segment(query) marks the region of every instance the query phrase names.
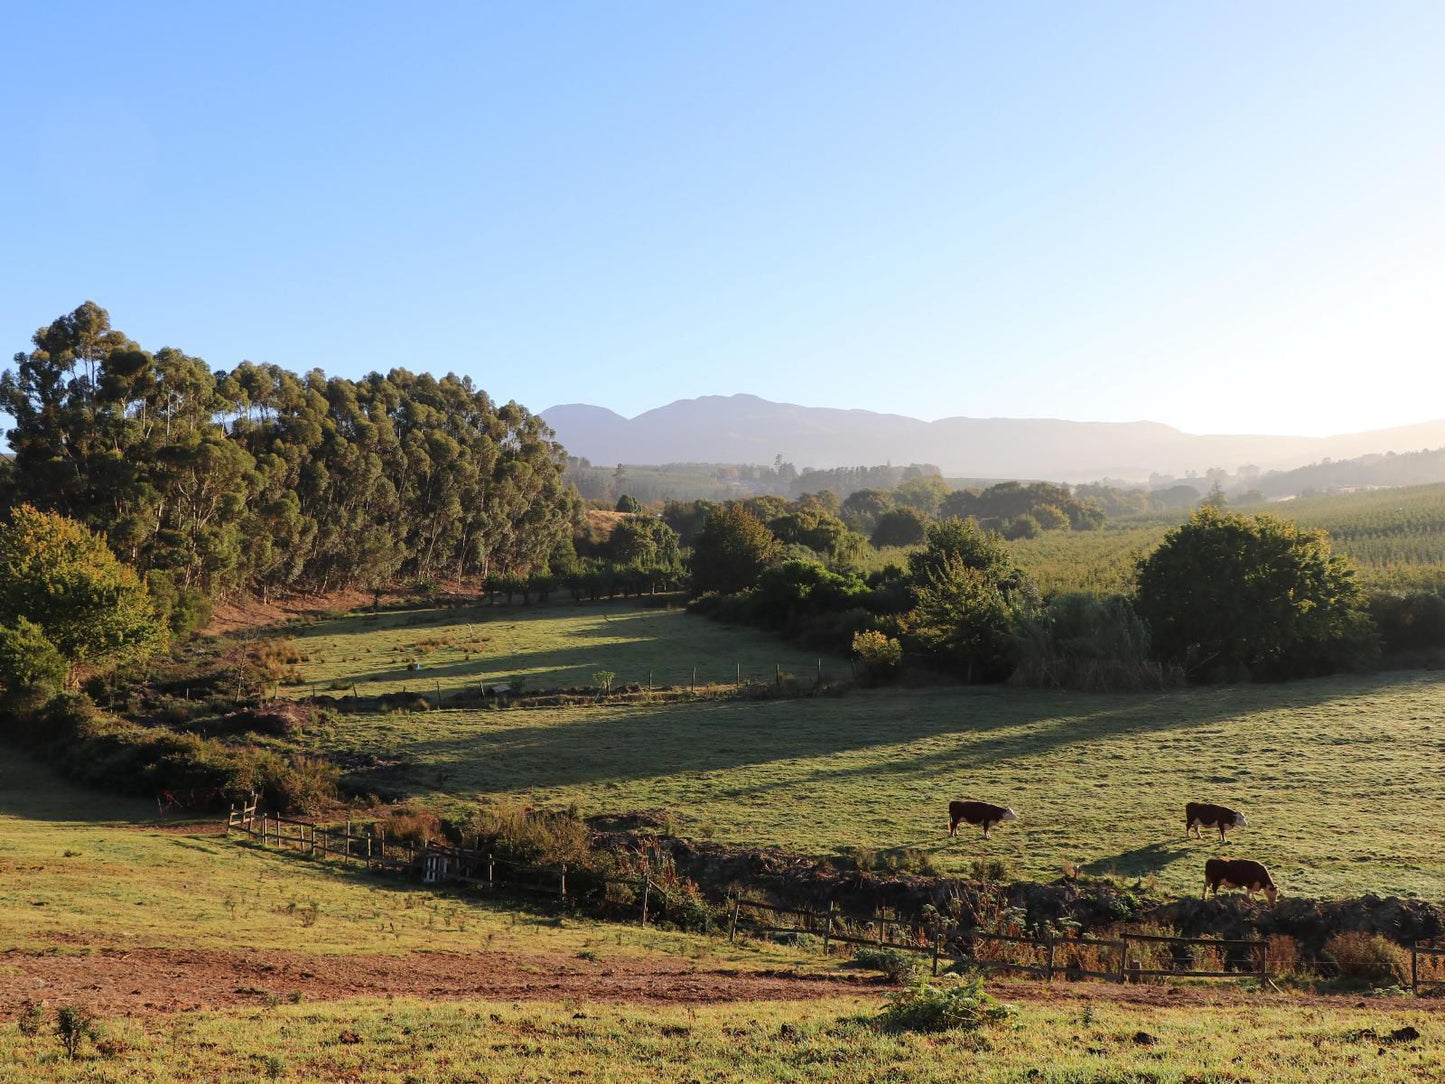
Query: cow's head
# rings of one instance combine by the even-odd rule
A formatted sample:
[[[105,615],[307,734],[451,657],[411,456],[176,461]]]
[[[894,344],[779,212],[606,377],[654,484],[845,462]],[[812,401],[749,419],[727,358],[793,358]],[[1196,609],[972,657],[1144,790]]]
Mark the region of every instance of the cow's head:
[[[1280,894],[1277,886],[1271,884],[1264,887],[1263,891],[1271,906],[1276,904]]]
[[[1235,817],[1234,824],[1238,826],[1247,826],[1248,822],[1245,816],[1242,812],[1236,812]]]
[[[1015,821],[1019,819],[1017,814],[1010,808],[1006,808],[1001,818],[1002,821]]]

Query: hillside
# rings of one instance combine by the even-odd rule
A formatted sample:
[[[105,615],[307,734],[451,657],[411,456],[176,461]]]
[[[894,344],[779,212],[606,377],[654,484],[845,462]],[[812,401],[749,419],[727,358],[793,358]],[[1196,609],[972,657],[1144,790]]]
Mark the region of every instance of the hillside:
[[[951,417],[930,422],[898,415],[785,404],[741,394],[680,400],[629,419],[603,408],[581,404],[553,406],[541,414],[570,453],[600,464],[693,462],[772,463],[778,454],[797,465],[821,468],[883,462],[937,464],[946,475],[1085,481],[1105,477],[1141,480],[1153,472],[1178,474],[1252,464],[1264,470],[1289,470],[1322,460],[1445,446],[1445,419],[1405,427],[1318,438],[1277,435],[1195,435],[1155,422],[1104,423],[1060,420]]]

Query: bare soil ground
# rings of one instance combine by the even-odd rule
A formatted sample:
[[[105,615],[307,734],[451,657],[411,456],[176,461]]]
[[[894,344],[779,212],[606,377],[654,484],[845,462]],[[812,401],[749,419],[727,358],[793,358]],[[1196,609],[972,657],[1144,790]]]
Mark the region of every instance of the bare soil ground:
[[[495,952],[464,954],[423,952],[402,956],[335,956],[276,951],[212,951],[153,949],[125,950],[104,949],[84,956],[10,951],[0,954],[0,1021],[14,1016],[27,1002],[51,1006],[76,1002],[104,1015],[138,1015],[265,1004],[269,1001],[321,1001],[357,997],[409,996],[448,1000],[580,1001],[657,1004],[700,1004],[733,1001],[798,1001],[882,993],[891,988],[873,974],[844,975],[701,968],[684,961],[619,956],[591,961],[572,957]],[[1003,999],[1038,1002],[1099,1001],[1157,1007],[1253,1005],[1373,1008],[1378,1011],[1445,1012],[1445,999],[1370,998],[1277,991],[1255,992],[1227,984],[1189,986],[1044,983],[1000,980],[991,987]]]
[[[795,973],[698,968],[683,960],[607,957],[594,961],[568,957],[491,952],[471,954],[415,953],[406,956],[318,955],[276,951],[104,950],[87,955],[36,954],[12,950],[0,955],[0,1020],[13,1015],[24,1002],[52,1005],[79,1003],[106,1015],[130,1015],[263,1004],[269,999],[310,1001],[386,995],[455,999],[633,1002],[667,1004],[695,1004],[741,1000],[806,1000],[853,995],[871,985],[865,976],[814,976]]]

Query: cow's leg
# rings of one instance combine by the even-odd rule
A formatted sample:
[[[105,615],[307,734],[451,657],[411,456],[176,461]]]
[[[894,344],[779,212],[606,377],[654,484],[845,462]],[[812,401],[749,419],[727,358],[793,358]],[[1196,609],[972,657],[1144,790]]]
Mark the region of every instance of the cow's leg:
[[[956,836],[958,825],[958,820],[951,820],[949,830],[950,837]]]
[[[1210,884],[1208,880],[1206,879],[1205,887],[1201,895],[1201,900],[1207,899],[1209,894]]]
[[[1226,829],[1224,823],[1221,821],[1218,826],[1218,829],[1221,843],[1226,842]]]
[[[989,822],[985,821],[983,826],[984,830],[984,839],[990,839],[991,837],[990,833],[991,825]]]

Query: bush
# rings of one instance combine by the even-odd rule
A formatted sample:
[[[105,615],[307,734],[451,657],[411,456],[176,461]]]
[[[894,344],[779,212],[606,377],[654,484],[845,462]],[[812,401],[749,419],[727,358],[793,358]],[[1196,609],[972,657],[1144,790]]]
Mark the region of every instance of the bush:
[[[1332,935],[1326,942],[1322,951],[1322,957],[1332,964],[1340,978],[1374,987],[1408,984],[1410,971],[1410,957],[1408,952],[1383,936],[1359,931],[1348,931]]]
[[[852,648],[861,663],[866,679],[872,682],[883,681],[895,674],[902,659],[902,648],[899,641],[888,637],[875,629],[856,632],[852,639]]]
[[[565,862],[576,864],[586,859],[590,851],[590,836],[586,823],[570,812],[537,810],[515,800],[500,800],[480,806],[467,820],[462,833],[467,845],[480,849],[490,849],[499,858],[526,864],[547,865]]]
[[[890,981],[899,982],[912,978],[919,962],[915,956],[897,949],[862,946],[855,951],[853,958],[854,963],[861,967],[882,972]]]
[[[66,1053],[71,1059],[77,1058],[86,1039],[94,1036],[93,1018],[85,1009],[74,1006],[61,1006],[57,1013],[57,1034]]]
[[[45,635],[41,627],[23,617],[18,617],[12,626],[0,626],[0,690],[21,709],[39,707],[61,692],[70,669],[65,659]]]
[[[1133,691],[1182,685],[1183,673],[1179,666],[1162,664],[1152,659],[1148,629],[1127,598],[1115,596],[1103,600],[1085,594],[1065,594],[1052,599],[1047,606],[1030,608],[1018,618],[1018,665],[1010,679],[1013,684],[1085,691]]]
[[[1387,648],[1392,651],[1406,651],[1445,647],[1445,597],[1431,592],[1420,592],[1407,595],[1375,595],[1370,599],[1369,608],[1370,614]]]
[[[974,1031],[988,1024],[1000,1022],[1012,1015],[1013,1010],[995,999],[984,990],[982,976],[976,974],[952,980],[938,980],[938,984],[922,978],[916,978],[903,989],[889,996],[880,1020],[887,1026],[901,1030],[928,1032],[951,1030]]]
[[[441,819],[431,811],[413,806],[392,811],[379,825],[383,830],[387,839],[399,842],[411,842],[424,847],[431,842],[445,842],[446,835]]]

